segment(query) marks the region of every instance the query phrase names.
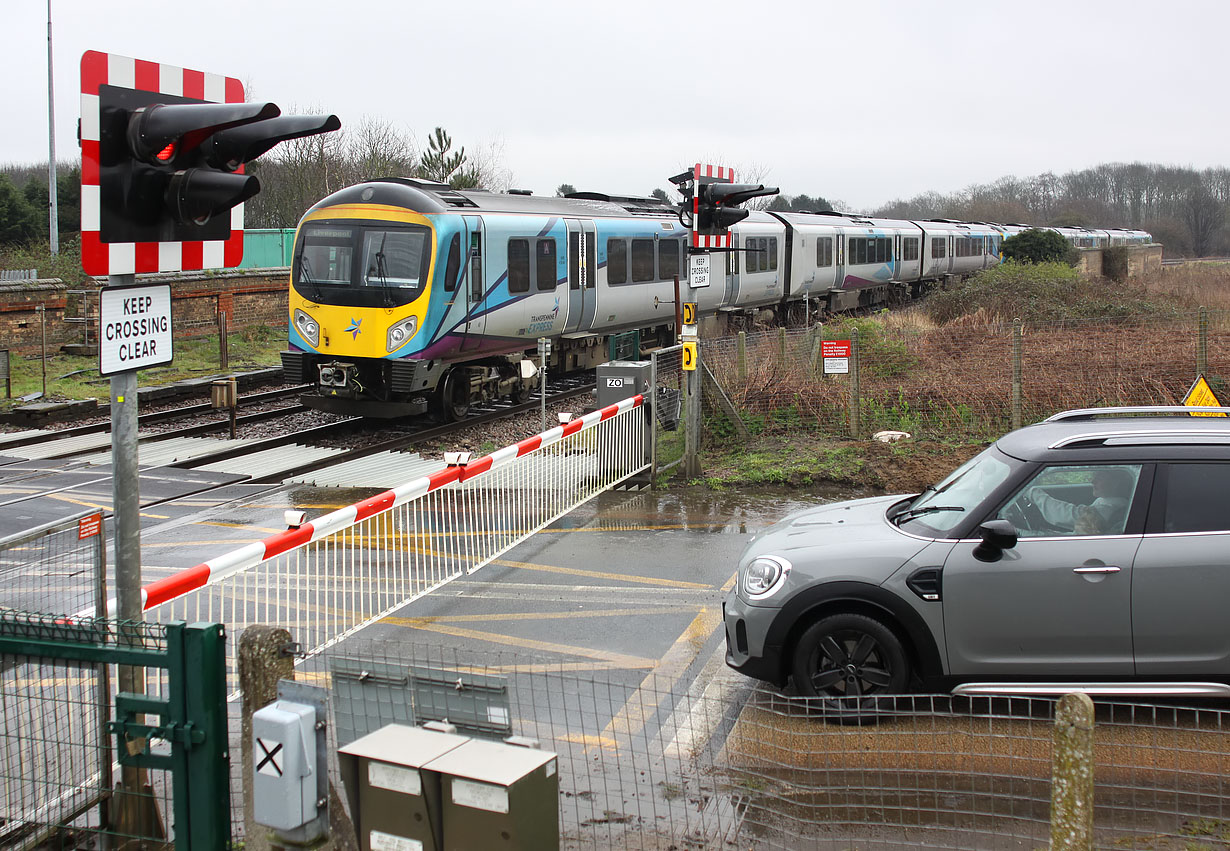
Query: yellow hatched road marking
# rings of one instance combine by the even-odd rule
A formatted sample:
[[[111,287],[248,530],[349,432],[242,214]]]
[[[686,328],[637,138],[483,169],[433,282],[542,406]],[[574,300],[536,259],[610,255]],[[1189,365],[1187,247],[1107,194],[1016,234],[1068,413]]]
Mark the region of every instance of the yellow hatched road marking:
[[[526,648],[560,654],[577,656],[615,663],[622,668],[654,668],[656,661],[648,658],[550,642],[509,636],[425,622],[420,619],[394,618],[385,618],[378,622],[420,629],[460,638],[470,639],[520,648]]]
[[[429,616],[397,619],[406,622],[398,624],[418,627],[429,624],[446,623],[518,621],[527,620],[550,620],[603,617],[619,617],[666,614],[695,611],[696,606],[662,606],[639,608],[546,612],[497,613],[485,614]]]
[[[706,584],[652,577],[645,577],[616,573],[584,570],[575,568],[567,568],[512,561],[501,559],[495,559],[490,564],[513,567],[527,570],[621,581],[640,584],[692,589],[708,589],[712,587]]]

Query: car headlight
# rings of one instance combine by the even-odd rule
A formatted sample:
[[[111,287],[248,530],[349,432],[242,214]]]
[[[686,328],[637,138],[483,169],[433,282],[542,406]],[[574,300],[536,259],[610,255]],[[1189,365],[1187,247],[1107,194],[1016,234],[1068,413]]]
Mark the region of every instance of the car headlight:
[[[763,555],[752,560],[741,570],[740,583],[743,592],[749,599],[761,599],[772,595],[782,586],[792,567],[789,561],[777,556]]]
[[[294,323],[296,328],[303,337],[314,347],[319,345],[320,328],[318,323],[310,316],[302,310],[295,309],[294,314]]]
[[[387,351],[392,352],[402,347],[417,332],[417,316],[412,316],[393,325],[389,329],[387,337]]]

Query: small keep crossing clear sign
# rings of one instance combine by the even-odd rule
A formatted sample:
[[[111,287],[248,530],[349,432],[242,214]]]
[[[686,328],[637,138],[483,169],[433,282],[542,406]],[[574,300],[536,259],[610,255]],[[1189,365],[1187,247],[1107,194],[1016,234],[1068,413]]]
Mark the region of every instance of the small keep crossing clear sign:
[[[99,352],[100,374],[107,375],[130,371],[171,362],[173,355],[172,343],[171,298],[169,285],[103,288],[100,300]]]
[[[693,288],[706,287],[710,285],[710,256],[706,254],[694,254],[689,256],[689,285]]]

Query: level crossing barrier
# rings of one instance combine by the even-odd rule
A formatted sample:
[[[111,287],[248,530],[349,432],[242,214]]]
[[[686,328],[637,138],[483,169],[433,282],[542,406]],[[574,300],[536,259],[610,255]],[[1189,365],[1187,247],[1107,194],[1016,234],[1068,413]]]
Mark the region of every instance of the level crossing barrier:
[[[236,686],[237,639],[248,624],[276,624],[291,629],[305,657],[313,656],[411,601],[480,568],[594,496],[649,466],[647,424],[640,395],[590,413],[466,464],[459,463],[144,586],[141,599],[148,618],[155,621],[219,622],[228,625],[230,688]]]

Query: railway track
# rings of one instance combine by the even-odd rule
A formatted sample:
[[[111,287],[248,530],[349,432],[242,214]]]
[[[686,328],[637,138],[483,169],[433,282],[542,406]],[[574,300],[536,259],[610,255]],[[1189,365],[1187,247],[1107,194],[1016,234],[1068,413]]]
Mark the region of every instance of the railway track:
[[[229,484],[238,474],[248,484],[274,484],[382,453],[398,453],[429,440],[446,440],[450,434],[520,416],[533,416],[542,404],[537,396],[522,404],[499,402],[475,407],[471,415],[458,422],[440,425],[425,418],[374,425],[359,418],[345,418],[322,425],[289,429],[284,433],[253,439],[215,439],[202,436],[230,430],[229,417],[167,431],[141,434],[138,443],[142,466],[227,473]],[[97,423],[45,433],[14,436],[6,442],[0,434],[0,456],[11,456],[28,461],[54,461],[67,471],[97,468],[110,463],[110,423]],[[590,393],[594,386],[592,374],[557,379],[548,386],[547,404],[553,406],[565,400]],[[139,417],[139,429],[214,412],[210,405],[204,404]],[[308,410],[297,403],[237,417],[240,426],[263,422]],[[241,406],[278,400],[302,392],[302,386],[243,396]]]

